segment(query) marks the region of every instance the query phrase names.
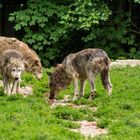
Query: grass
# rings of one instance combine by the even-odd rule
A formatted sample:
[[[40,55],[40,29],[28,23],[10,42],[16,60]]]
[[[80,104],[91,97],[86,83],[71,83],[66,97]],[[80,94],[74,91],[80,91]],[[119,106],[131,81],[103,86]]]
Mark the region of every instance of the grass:
[[[48,83],[48,77],[44,68],[44,75],[41,81],[36,80],[32,75],[28,74],[24,74],[23,79],[22,86],[29,85],[33,86],[34,95],[24,98],[19,95],[13,96],[9,96],[3,95],[3,91],[0,87],[0,140],[51,140],[85,140],[84,136],[76,132],[70,131],[70,128],[77,128],[80,126],[73,122],[80,120],[97,121],[99,127],[108,129],[108,134],[100,136],[93,138],[89,138],[89,140],[116,140],[120,139],[127,140],[140,140],[140,92],[140,67],[131,68],[129,67],[121,69],[112,69],[110,75],[111,73],[111,81],[113,85],[113,92],[112,96],[108,96],[101,83],[99,76],[96,81],[96,87],[97,93],[95,99],[92,101],[87,100],[90,90],[88,82],[86,88],[85,98],[73,102],[78,105],[87,105],[87,107],[77,109],[67,106],[59,106],[55,108],[51,108],[47,101],[44,94],[49,92]],[[73,86],[70,84],[69,88],[63,91],[59,94],[58,99],[64,98],[64,96],[68,94],[73,95]],[[90,107],[97,107],[97,111],[93,111]]]

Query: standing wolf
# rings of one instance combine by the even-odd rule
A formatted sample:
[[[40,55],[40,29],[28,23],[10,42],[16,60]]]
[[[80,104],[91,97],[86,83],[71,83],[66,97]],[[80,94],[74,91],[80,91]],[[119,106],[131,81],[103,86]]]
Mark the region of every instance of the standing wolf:
[[[109,74],[109,70],[110,60],[106,52],[101,49],[86,49],[77,53],[71,54],[70,54],[63,60],[62,64],[60,64],[56,67],[54,72],[51,74],[50,75],[50,82],[49,84],[50,88],[50,92],[49,99],[54,99],[56,95],[62,89],[68,86],[71,82],[72,80],[74,83],[74,96],[73,100],[77,99],[79,95],[78,88],[78,80],[80,80],[80,85],[81,83],[80,90],[80,97],[83,96],[84,96],[85,80],[88,79],[90,84],[91,91],[90,98],[91,99],[94,97],[95,93],[95,88],[94,84],[96,75],[100,73],[101,77],[102,83],[104,87],[108,92],[108,94],[111,94],[112,92],[112,86],[110,82]]]
[[[28,45],[22,42],[15,38],[5,37],[1,37],[0,35],[0,56],[4,53],[2,52],[8,49],[11,49],[19,51],[22,55],[26,61],[27,62],[25,66],[25,71],[29,72],[34,74],[37,79],[40,79],[42,76],[42,66],[39,58],[35,51],[28,47]]]
[[[20,79],[21,75],[21,74],[24,70],[24,61],[22,55],[18,51],[14,50],[7,49],[9,50],[4,51],[2,56],[1,57],[1,66],[0,68],[3,79],[4,89],[4,93],[8,94],[8,95],[12,94],[19,93],[20,83],[21,77]]]

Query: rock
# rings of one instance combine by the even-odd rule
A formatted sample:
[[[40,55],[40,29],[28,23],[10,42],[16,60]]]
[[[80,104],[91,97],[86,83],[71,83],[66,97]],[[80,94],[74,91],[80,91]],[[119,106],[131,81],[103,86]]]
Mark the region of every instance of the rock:
[[[128,59],[124,60],[117,60],[113,62],[111,62],[111,67],[114,67],[112,68],[117,67],[117,68],[120,67],[132,66],[130,67],[140,66],[140,60],[138,59]]]
[[[24,96],[31,95],[33,94],[32,86],[24,86],[26,87],[21,87],[20,90],[20,94]]]

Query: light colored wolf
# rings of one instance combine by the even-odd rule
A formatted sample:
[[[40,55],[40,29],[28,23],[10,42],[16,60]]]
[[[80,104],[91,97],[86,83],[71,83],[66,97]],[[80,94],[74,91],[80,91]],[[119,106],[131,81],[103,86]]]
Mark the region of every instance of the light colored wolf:
[[[20,84],[21,76],[21,75],[24,70],[24,61],[22,55],[18,51],[14,50],[7,49],[9,50],[4,51],[2,56],[1,57],[1,68],[0,66],[2,76],[3,78],[4,89],[4,93],[8,94],[9,95],[17,93],[19,93]]]
[[[88,79],[90,84],[91,89],[91,93],[89,98],[91,99],[94,97],[95,93],[95,86],[94,84],[96,75],[100,73],[102,83],[105,89],[107,89],[109,96],[112,92],[112,84],[110,83],[109,70],[110,60],[106,52],[101,49],[86,49],[76,53],[70,54],[63,60],[62,64],[60,64],[57,66],[52,74],[50,74],[50,83],[49,81],[50,92],[49,99],[54,99],[56,95],[57,95],[59,91],[68,86],[71,82],[72,80],[74,83],[74,96],[73,100],[77,99],[79,97],[78,86],[78,80],[80,80],[80,85],[81,83],[80,90],[80,97],[83,96],[84,96],[85,80]]]
[[[0,56],[4,53],[2,52],[8,49],[11,49],[19,51],[22,55],[27,63],[26,63],[25,67],[25,71],[29,72],[34,74],[37,79],[40,79],[42,76],[42,66],[39,58],[35,51],[28,47],[28,45],[22,42],[15,38],[5,37],[1,37],[0,35]]]

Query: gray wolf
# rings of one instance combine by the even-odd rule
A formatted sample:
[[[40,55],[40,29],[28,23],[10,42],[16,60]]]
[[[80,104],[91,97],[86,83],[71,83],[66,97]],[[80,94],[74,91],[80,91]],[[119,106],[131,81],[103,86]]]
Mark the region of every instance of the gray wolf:
[[[88,79],[90,84],[91,92],[90,97],[88,98],[92,99],[95,95],[95,79],[97,74],[100,74],[101,76],[101,80],[104,87],[108,92],[109,95],[111,95],[112,91],[112,83],[111,85],[109,74],[110,60],[106,52],[101,49],[91,49],[89,48],[76,53],[70,54],[63,60],[62,64],[60,64],[57,66],[52,74],[50,72],[49,77],[50,75],[49,84],[50,90],[49,99],[54,99],[60,90],[64,89],[66,87],[73,81],[74,85],[74,96],[73,100],[75,100],[80,97],[84,96],[85,83],[86,79]],[[78,85],[78,80],[80,80],[80,94],[79,96]]]
[[[3,80],[4,88],[4,93],[5,93],[9,95],[17,93],[19,93],[20,84],[21,76],[21,75],[24,70],[24,60],[22,54],[15,50],[13,50],[7,49],[9,50],[4,51],[2,56],[1,57],[0,61],[1,65],[1,67],[0,68]]]
[[[8,49],[11,49],[19,51],[22,55],[27,63],[26,63],[25,67],[25,71],[29,72],[34,74],[37,79],[41,79],[42,75],[42,67],[41,62],[38,56],[35,51],[28,47],[28,45],[22,42],[15,38],[8,37],[4,37],[0,36],[0,56],[4,53],[2,52]]]

